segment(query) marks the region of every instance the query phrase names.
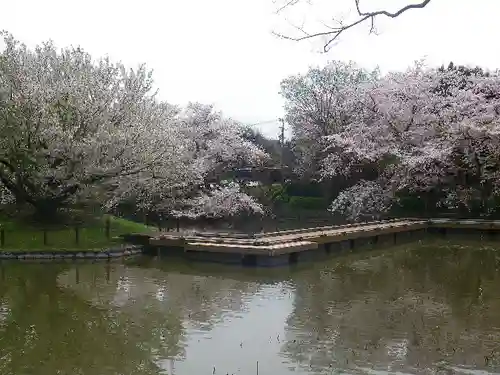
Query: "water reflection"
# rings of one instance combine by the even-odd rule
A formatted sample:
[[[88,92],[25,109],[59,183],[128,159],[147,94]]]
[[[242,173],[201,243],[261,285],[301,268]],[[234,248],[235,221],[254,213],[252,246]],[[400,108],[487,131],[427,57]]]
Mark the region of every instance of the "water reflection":
[[[311,371],[321,371],[327,368],[346,368],[362,370],[398,371],[416,373],[426,370],[433,372],[448,368],[453,365],[466,369],[480,369],[489,370],[500,369],[500,299],[498,295],[500,288],[499,268],[500,260],[498,253],[489,249],[478,250],[458,246],[444,248],[428,247],[372,254],[366,259],[341,259],[334,266],[328,265],[314,271],[296,275],[298,280],[308,280],[296,284],[296,296],[293,310],[287,321],[287,344],[284,350],[297,362],[308,365]]]
[[[149,351],[136,345],[135,341],[119,328],[122,321],[89,305],[82,299],[57,287],[56,282],[57,276],[65,267],[53,265],[49,266],[9,264],[0,287],[0,306],[2,306],[2,317],[0,325],[0,373],[4,375],[25,374],[141,374],[161,374],[161,368],[152,361]]]
[[[211,265],[188,267],[184,262],[173,265],[166,263],[151,262],[144,264],[112,265],[108,280],[105,269],[96,269],[95,265],[82,266],[70,269],[58,276],[58,283],[62,288],[71,290],[94,307],[116,315],[115,319],[126,324],[127,334],[142,346],[154,342],[154,354],[157,364],[162,368],[182,374],[213,373],[215,367],[215,373],[255,373],[258,360],[261,368],[281,370],[281,361],[277,361],[284,334],[283,324],[291,310],[293,301],[292,286],[281,278],[271,277],[265,273],[246,272],[237,268],[222,268]],[[207,273],[207,269],[220,272]]]
[[[0,299],[0,374],[7,374],[256,374],[259,367],[259,374],[370,373],[494,373],[500,369],[500,255],[491,247],[435,245],[417,246],[333,258],[328,262],[304,265],[290,269],[259,270],[145,258],[126,263],[65,265],[33,265],[11,264],[1,266]]]

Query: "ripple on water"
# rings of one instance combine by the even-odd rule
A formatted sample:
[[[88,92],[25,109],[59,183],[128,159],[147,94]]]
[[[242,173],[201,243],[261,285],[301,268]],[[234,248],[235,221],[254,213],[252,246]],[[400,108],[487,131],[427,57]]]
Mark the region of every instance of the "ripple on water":
[[[405,247],[339,257],[324,262],[284,269],[256,270],[214,265],[181,263],[143,259],[123,264],[98,264],[25,266],[7,269],[0,291],[0,373],[59,373],[104,374],[158,374],[164,371],[173,374],[255,374],[259,365],[259,374],[412,374],[459,373],[477,375],[498,373],[500,369],[500,274],[498,270],[498,252],[487,247],[438,245]],[[14,353],[23,353],[22,359]]]

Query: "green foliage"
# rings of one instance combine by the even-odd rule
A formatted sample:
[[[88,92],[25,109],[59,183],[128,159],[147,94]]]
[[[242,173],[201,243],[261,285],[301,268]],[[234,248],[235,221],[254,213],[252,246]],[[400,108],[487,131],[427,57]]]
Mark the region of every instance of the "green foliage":
[[[286,191],[288,195],[293,196],[319,197],[322,197],[322,186],[320,183],[316,183],[311,181],[308,181],[304,183],[298,182],[293,182],[286,184]]]
[[[397,195],[397,204],[393,205],[390,214],[392,216],[441,217],[445,216],[466,217],[484,217],[495,218],[499,217],[500,197],[494,195],[489,197],[483,202],[480,196],[471,196],[466,205],[458,205],[454,208],[448,207],[443,207],[437,204],[440,200],[444,199],[445,193],[439,189],[434,191],[414,193],[400,192]]]
[[[400,206],[403,210],[412,212],[423,211],[426,209],[426,198],[421,196],[413,195],[407,195],[405,196],[401,196],[399,199],[399,208]]]
[[[280,202],[281,203],[285,203],[289,202],[290,198],[284,185],[280,184],[272,184],[268,189],[268,196],[270,200],[274,203]]]
[[[318,197],[296,196],[291,196],[289,202],[289,206],[294,209],[306,209],[310,210],[325,209],[328,207],[328,202],[323,198]]]

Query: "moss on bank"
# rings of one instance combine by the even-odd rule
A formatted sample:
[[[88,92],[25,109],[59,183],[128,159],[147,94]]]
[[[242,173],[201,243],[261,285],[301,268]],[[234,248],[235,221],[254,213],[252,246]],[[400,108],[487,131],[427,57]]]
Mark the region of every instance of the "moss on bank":
[[[45,250],[49,251],[66,250],[86,250],[105,249],[116,246],[122,243],[120,240],[115,239],[117,236],[128,233],[153,233],[156,229],[151,227],[124,219],[111,216],[104,216],[86,224],[80,225],[77,230],[75,226],[60,225],[51,227],[40,225],[30,224],[11,218],[0,217],[0,229],[3,229],[4,242],[2,247],[0,243],[0,251],[36,251]],[[109,219],[109,237],[106,228]]]

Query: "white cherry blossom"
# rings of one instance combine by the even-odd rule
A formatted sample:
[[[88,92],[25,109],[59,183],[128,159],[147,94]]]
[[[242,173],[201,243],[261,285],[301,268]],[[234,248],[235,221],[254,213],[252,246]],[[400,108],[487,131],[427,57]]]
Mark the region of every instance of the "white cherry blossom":
[[[5,48],[0,57],[0,184],[19,202],[29,204],[41,212],[47,212],[66,205],[88,199],[100,201],[110,208],[124,199],[132,198],[145,207],[156,209],[170,209],[187,196],[192,197],[204,189],[205,179],[242,163],[258,163],[266,154],[242,137],[242,126],[214,111],[212,107],[194,103],[183,109],[157,99],[156,94],[152,89],[152,73],[143,65],[135,69],[127,69],[120,63],[113,63],[107,58],[95,60],[80,48],[66,48],[59,51],[50,41],[31,50],[17,41],[9,33],[3,32]]]

